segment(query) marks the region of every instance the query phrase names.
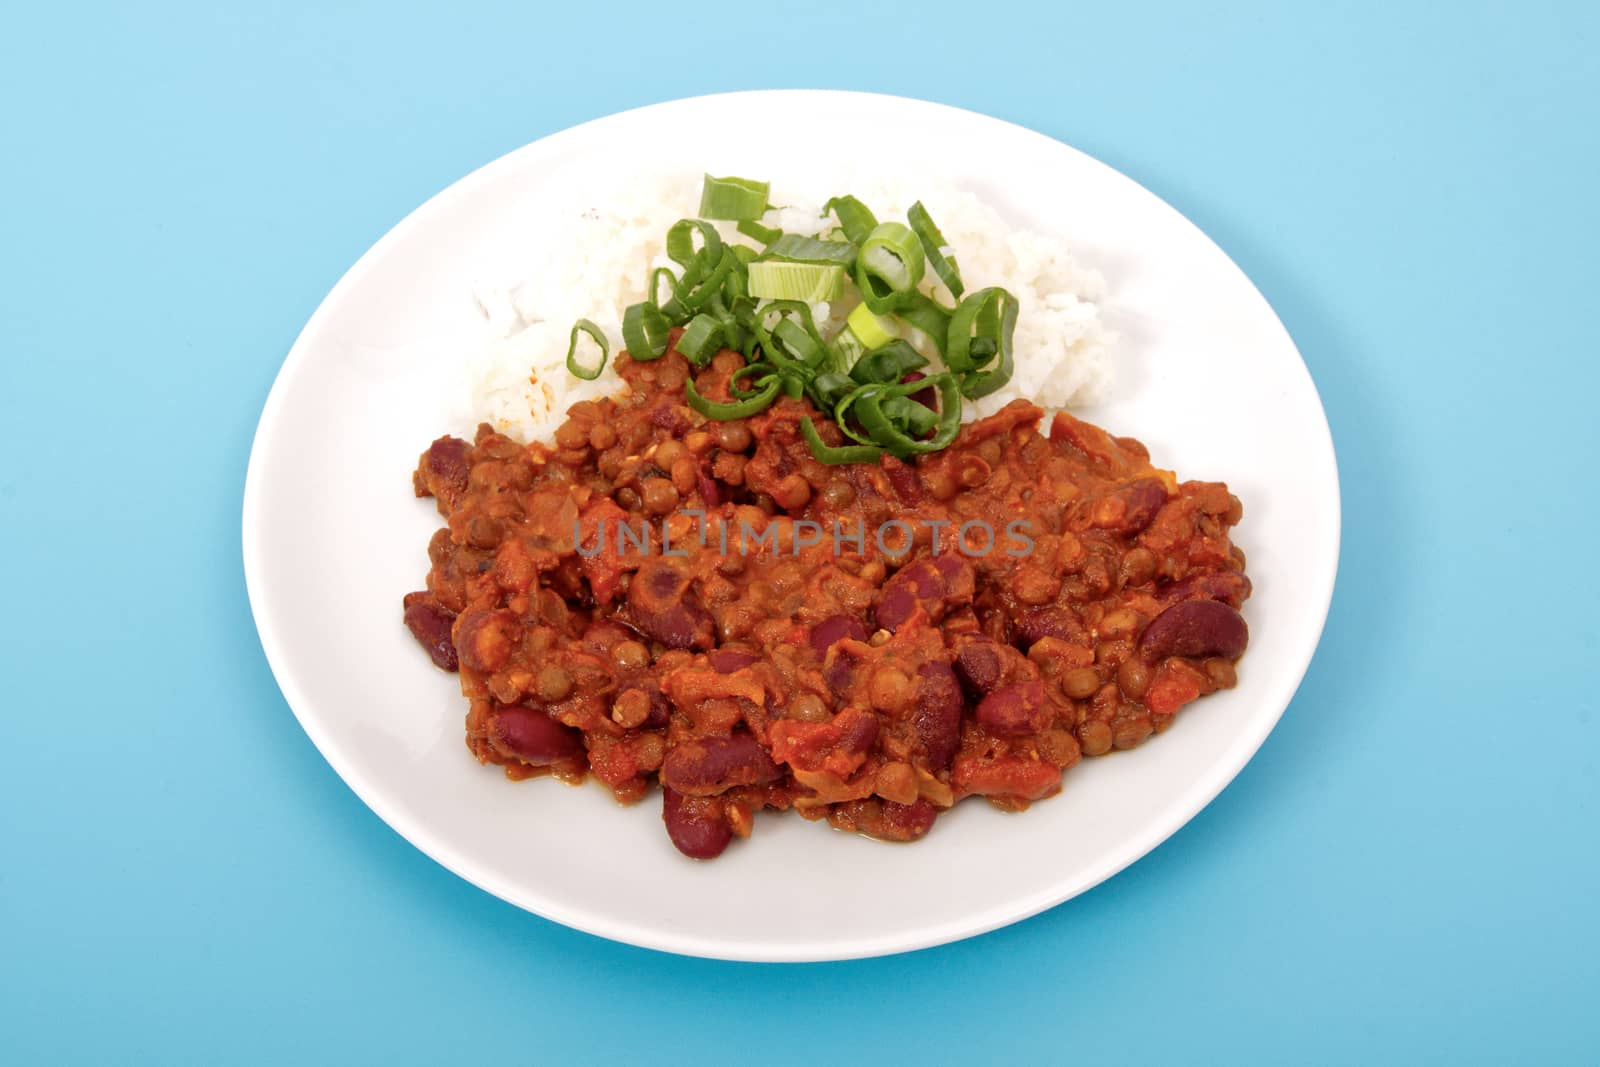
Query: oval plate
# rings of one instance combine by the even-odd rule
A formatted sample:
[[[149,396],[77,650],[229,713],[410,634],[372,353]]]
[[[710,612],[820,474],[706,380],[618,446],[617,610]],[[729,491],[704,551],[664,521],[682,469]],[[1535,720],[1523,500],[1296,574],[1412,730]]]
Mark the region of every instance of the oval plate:
[[[919,101],[848,92],[749,92],[677,101],[608,117],[545,138],[487,165],[428,201],[372,247],[335,286],[303,330],[271,390],[255,438],[244,495],[243,548],[249,596],[263,647],[287,701],[327,761],[382,819],[428,855],[478,886],[535,913],[600,936],[672,952],[742,960],[826,960],[891,953],[960,939],[1025,918],[1088,889],[1144,855],[1195,815],[1250,759],[1288,705],[1316,648],[1331,597],[1338,557],[1339,491],[1331,436],[1313,383],[1291,340],[1260,293],[1218,247],[1172,208],[1128,178],[1057,141],[993,118]],[[454,677],[435,670],[400,623],[400,596],[421,585],[438,516],[409,490],[416,455],[443,431],[470,434],[449,399],[462,391],[460,354],[482,326],[472,287],[530,254],[529,220],[540,203],[616,173],[619,159],[648,160],[665,174],[739,173],[812,186],[781,145],[714,148],[683,130],[827,130],[832,159],[895,158],[887,177],[929,176],[974,190],[1014,222],[1067,237],[1080,261],[1107,276],[1106,320],[1118,334],[1114,402],[1082,414],[1149,447],[1155,462],[1186,477],[1227,481],[1247,506],[1238,534],[1256,590],[1245,611],[1253,638],[1236,687],[1185,710],[1169,731],[1136,750],[1074,767],[1061,795],[1014,816],[971,802],[942,817],[930,837],[910,847],[873,842],[789,815],[760,817],[754,837],[708,865],[682,859],[667,841],[656,800],[625,810],[602,787],[506,782],[498,768],[478,766],[463,746],[464,703]],[[883,153],[884,131],[894,131],[894,152]]]

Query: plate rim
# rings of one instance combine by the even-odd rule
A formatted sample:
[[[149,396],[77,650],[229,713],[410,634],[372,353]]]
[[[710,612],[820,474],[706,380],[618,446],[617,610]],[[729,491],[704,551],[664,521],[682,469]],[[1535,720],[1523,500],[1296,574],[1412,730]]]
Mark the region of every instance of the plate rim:
[[[969,109],[902,95],[830,89],[765,89],[706,94],[661,101],[593,118],[540,137],[482,164],[424,200],[378,238],[334,283],[300,330],[274,378],[252,438],[243,491],[241,543],[246,590],[253,622],[269,667],[286,703],[321,756],[359,799],[390,828],[431,860],[473,885],[517,907],[570,928],[629,945],[693,957],[744,962],[822,962],[882,956],[928,948],[984,934],[1038,914],[1093,889],[1154,850],[1189,823],[1235,780],[1279,723],[1298,692],[1325,631],[1342,552],[1342,494],[1335,446],[1320,393],[1301,352],[1270,302],[1238,264],[1195,222],[1135,179],[1063,141],[1014,122]],[[1318,619],[1297,673],[1270,719],[1236,739],[1229,749],[1167,807],[1172,816],[1158,820],[1094,864],[1087,875],[1069,884],[1060,883],[961,919],[878,937],[798,943],[774,939],[721,943],[583,910],[501,879],[478,866],[445,837],[408,822],[330,738],[310,709],[312,702],[288,670],[279,636],[261,622],[267,594],[259,538],[262,457],[282,416],[289,385],[310,356],[310,338],[348,290],[356,286],[389,249],[448,200],[468,195],[523,155],[580,136],[585,130],[620,118],[735,99],[820,98],[928,109],[996,125],[1077,156],[1080,162],[1131,183],[1217,253],[1255,295],[1290,350],[1317,406],[1316,442],[1331,467],[1332,550],[1323,573],[1315,576]]]

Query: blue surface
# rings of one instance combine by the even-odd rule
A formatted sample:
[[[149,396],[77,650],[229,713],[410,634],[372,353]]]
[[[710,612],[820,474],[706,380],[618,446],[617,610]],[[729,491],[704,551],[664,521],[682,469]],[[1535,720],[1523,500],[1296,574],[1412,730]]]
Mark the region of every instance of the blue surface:
[[[312,5],[17,7],[0,33],[0,526],[6,610],[0,613],[0,1061],[537,1059],[977,1061],[1001,1043],[1021,1060],[1583,1060],[1599,1056],[1596,815],[1595,336],[1600,21],[1588,5],[1293,5],[1031,5],[920,4],[917,15],[868,14],[871,5],[757,4],[746,27],[699,21],[680,5],[558,5],[520,3],[425,9],[415,4]],[[1263,289],[1300,345],[1324,396],[1341,460],[1346,518],[1342,571],[1324,644],[1285,720],[1233,786],[1165,846],[1106,885],[1037,919],[966,943],[895,958],[835,965],[756,967],[679,959],[603,942],[527,915],[459,881],[386,829],[325,766],[288,711],[259,652],[241,580],[239,503],[249,443],[264,396],[296,332],[340,273],[397,219],[454,178],[520,144],[578,121],[665,98],[743,87],[852,87],[926,97],[1019,121],[1084,149],[1143,182],[1209,231]]]

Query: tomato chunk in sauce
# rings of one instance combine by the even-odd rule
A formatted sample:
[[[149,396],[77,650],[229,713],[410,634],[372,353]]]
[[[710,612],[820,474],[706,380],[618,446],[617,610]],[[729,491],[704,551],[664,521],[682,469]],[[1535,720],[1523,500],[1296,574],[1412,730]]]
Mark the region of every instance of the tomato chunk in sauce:
[[[683,384],[692,373],[705,396],[722,401],[741,356],[724,351],[698,371],[672,350],[654,362],[616,361],[627,388],[614,398],[573,405],[551,444],[523,444],[482,425],[472,442],[443,436],[420,456],[414,492],[434,499],[447,524],[431,540],[426,588],[404,597],[403,620],[436,666],[460,672],[469,751],[513,778],[595,776],[623,802],[640,801],[660,783],[667,834],[685,855],[708,859],[750,832],[756,811],[781,808],[886,840],[912,841],[929,832],[941,811],[972,795],[1013,811],[1054,794],[1079,758],[1133,747],[1167,728],[1181,707],[1232,684],[1249,633],[1239,611],[1251,588],[1230,535],[1242,506],[1222,483],[1182,481],[1153,465],[1141,443],[1020,401],[965,427],[949,449],[909,462],[828,466],[816,461],[798,428],[810,404],[787,398],[750,420],[710,422],[687,406]]]

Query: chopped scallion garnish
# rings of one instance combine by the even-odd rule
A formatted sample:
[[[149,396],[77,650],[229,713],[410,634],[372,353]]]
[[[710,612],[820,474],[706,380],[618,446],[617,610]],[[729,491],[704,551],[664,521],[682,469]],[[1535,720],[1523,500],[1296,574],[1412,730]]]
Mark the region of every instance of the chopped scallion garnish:
[[[919,200],[908,211],[908,220],[913,231],[919,239],[929,264],[955,299],[960,299],[963,292],[963,285],[954,254],[950,252],[943,236]]]
[[[688,406],[706,418],[724,420],[756,415],[784,396],[809,399],[851,444],[830,446],[810,416],[802,419],[800,432],[823,463],[873,462],[886,453],[905,460],[946,447],[959,431],[962,400],[991,394],[1011,379],[1018,300],[1006,289],[988,288],[966,295],[953,251],[920,201],[907,212],[908,225],[878,222],[869,207],[850,195],[833,197],[823,209],[839,221],[821,235],[787,234],[760,221],[769,208],[767,183],[706,176],[699,217],[677,220],[666,233],[666,255],[680,269],[656,268],[649,276],[647,298],[625,309],[621,336],[633,360],[650,361],[666,354],[674,328],[681,328],[675,348],[694,367],[707,367],[719,350],[732,349],[746,361],[725,380],[728,402],[709,400],[690,375],[685,384]],[[567,362],[570,373],[587,381],[599,376],[609,356],[608,340],[596,324],[584,318],[572,327]],[[844,285],[851,278],[862,297],[832,341],[824,339],[812,318],[811,304],[852,299]],[[726,241],[710,220],[726,220],[762,247]],[[923,283],[929,267],[957,302],[945,307]],[[919,333],[944,363],[936,368],[907,340]],[[579,358],[583,334],[599,347],[599,360]],[[936,405],[918,398],[936,394]]]
[[[734,177],[717,178],[708,174],[704,176],[699,212],[701,218],[719,220],[744,220],[759,219],[768,209],[769,183]]]
[[[921,243],[908,227],[899,223],[890,222],[877,225],[862,244],[856,261],[855,278],[865,303],[876,314],[884,314],[904,304],[916,290],[925,270],[925,259]]]
[[[630,357],[637,361],[647,361],[657,359],[665,353],[668,343],[671,325],[659,308],[647,301],[631,305],[625,309],[622,327],[623,340]]]
[[[609,353],[609,344],[601,328],[589,319],[584,318],[577,320],[570,333],[566,365],[569,373],[583,380],[593,380],[599,377],[606,364]],[[591,365],[586,365],[578,360],[577,355],[580,334],[587,334],[599,348],[599,358]]]
[[[841,293],[845,269],[837,264],[817,263],[805,263],[758,260],[750,264],[748,272],[750,295],[759,298],[813,302],[837,300]]]

